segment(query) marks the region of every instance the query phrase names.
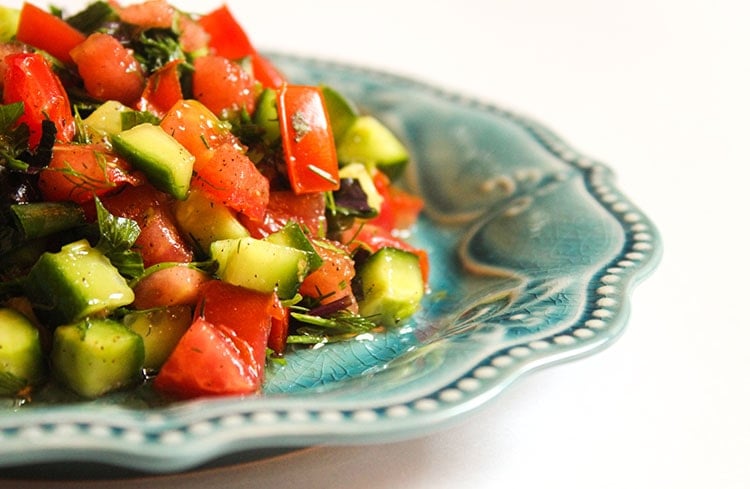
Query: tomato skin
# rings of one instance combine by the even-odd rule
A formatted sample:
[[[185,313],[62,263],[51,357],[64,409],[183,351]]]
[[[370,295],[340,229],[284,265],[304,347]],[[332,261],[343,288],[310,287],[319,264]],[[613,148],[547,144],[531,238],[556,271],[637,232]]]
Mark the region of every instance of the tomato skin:
[[[181,14],[178,19],[178,26],[180,47],[187,53],[190,53],[205,49],[208,49],[208,44],[210,40],[210,36],[199,23],[186,14]]]
[[[287,166],[287,173],[292,189],[295,193],[325,192],[339,189],[340,183],[335,143],[321,88],[316,86],[286,85],[277,91],[277,104],[281,139]]]
[[[215,150],[208,164],[202,165],[194,165],[195,175],[192,180],[191,187],[198,188],[212,199],[220,202],[228,207],[241,213],[253,220],[262,220],[269,199],[270,189],[268,180],[263,176],[250,159],[232,143],[224,143]]]
[[[415,223],[419,214],[422,210],[424,206],[424,202],[420,197],[416,196],[390,184],[388,177],[383,172],[376,172],[373,178],[373,182],[376,188],[383,198],[379,215],[368,222],[371,224],[377,226],[390,233],[405,231],[411,228]]]
[[[345,297],[351,297],[352,305],[348,308],[354,312],[358,310],[352,291],[351,282],[355,274],[355,264],[348,251],[342,248],[337,250],[337,243],[328,240],[327,246],[322,246],[316,242],[312,243],[323,261],[323,265],[311,273],[305,278],[300,286],[299,292],[304,296],[320,299],[321,304],[328,304]]]
[[[144,89],[136,106],[137,109],[143,111],[150,111],[156,114],[157,116],[162,117],[177,103],[183,99],[182,88],[180,78],[179,68],[183,61],[178,59],[166,64],[149,76]]]
[[[172,262],[187,263],[193,260],[192,249],[178,231],[175,219],[169,208],[169,197],[157,190],[149,184],[134,186],[125,186],[120,192],[102,197],[102,202],[107,210],[117,216],[132,219],[138,223],[141,231],[134,245],[141,252],[145,267],[162,262]]]
[[[51,161],[40,174],[38,184],[40,190],[45,200],[54,201],[71,201],[81,204],[91,201],[95,195],[102,196],[127,183],[136,184],[140,181],[139,176],[130,173],[130,169],[126,162],[108,150],[104,144],[58,144],[53,147]]]
[[[286,82],[285,78],[268,59],[259,54],[242,28],[226,5],[222,6],[201,17],[198,22],[210,36],[209,46],[214,54],[228,58],[232,60],[237,60],[249,56],[251,60],[254,78],[265,87],[279,88]]]
[[[198,305],[195,314],[214,324],[221,324],[231,329],[250,346],[252,354],[252,368],[256,370],[262,379],[265,364],[266,350],[272,325],[272,318],[281,319],[283,312],[275,294],[258,292],[217,280],[213,280],[203,285],[200,292],[201,297]]]
[[[68,97],[60,81],[48,63],[41,55],[33,53],[16,53],[8,55],[4,58],[5,70],[3,82],[3,103],[8,104],[16,102],[24,102],[24,114],[19,118],[18,123],[26,123],[29,128],[29,146],[33,149],[38,146],[42,132],[42,120],[49,119],[54,123],[57,130],[56,139],[62,142],[71,141],[75,133],[74,119]]]
[[[251,347],[232,330],[224,325],[215,325],[204,318],[197,317],[179,341],[155,378],[153,386],[160,391],[184,399],[199,397],[252,394],[260,389],[262,380],[262,371],[255,370]]]
[[[290,318],[290,312],[289,308],[283,307],[277,298],[277,307],[280,312],[277,316],[271,316],[271,326],[268,339],[267,346],[271,349],[278,355],[283,355],[286,349]]]
[[[85,40],[85,35],[77,30],[60,18],[29,3],[25,2],[21,8],[16,36],[17,40],[46,51],[67,65],[73,62],[69,51]]]
[[[134,3],[126,6],[112,5],[122,21],[145,28],[170,28],[174,19],[176,10],[164,0],[148,0],[141,3]]]
[[[326,232],[326,223],[325,214],[326,208],[325,195],[321,193],[297,194],[291,191],[283,190],[276,190],[270,193],[267,208],[262,220],[253,220],[241,215],[240,220],[253,237],[260,238],[264,237],[283,228],[290,221],[296,222],[315,236],[324,236]]]
[[[131,105],[138,101],[145,86],[145,76],[142,68],[131,52],[127,49],[113,36],[103,33],[93,33],[71,51],[70,54],[77,67],[89,95],[98,100],[116,100],[126,105]]]
[[[195,100],[182,100],[175,103],[165,115],[160,124],[162,128],[179,142],[192,154],[196,157],[195,167],[199,168],[210,161],[216,148],[227,141],[233,141],[234,136],[230,133],[229,128],[218,119],[207,107]]]
[[[199,298],[199,292],[202,285],[212,279],[207,273],[190,267],[182,266],[172,266],[154,272],[141,279],[133,288],[135,296],[133,306],[137,309],[146,309],[177,305],[196,305]]]
[[[203,104],[219,117],[223,119],[230,119],[245,109],[250,115],[254,109],[255,98],[254,87],[255,82],[251,74],[245,70],[238,64],[222,56],[208,55],[197,58],[194,62],[193,89],[194,98]]]

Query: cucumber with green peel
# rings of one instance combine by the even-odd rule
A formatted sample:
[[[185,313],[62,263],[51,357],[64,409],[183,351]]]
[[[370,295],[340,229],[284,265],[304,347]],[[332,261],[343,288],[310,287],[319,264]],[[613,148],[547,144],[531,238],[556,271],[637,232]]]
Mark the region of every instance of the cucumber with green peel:
[[[144,172],[154,186],[178,199],[183,200],[187,197],[191,179],[195,157],[174,138],[159,126],[149,123],[143,123],[112,136],[112,145],[116,152],[122,156],[134,166]]]
[[[321,88],[330,122],[334,135],[334,140],[338,142],[353,124],[359,115],[358,111],[355,105],[342,94],[333,88],[324,85]]]
[[[263,292],[276,292],[280,299],[289,299],[296,294],[302,281],[309,272],[310,266],[308,253],[299,249],[249,237],[237,239],[221,240],[212,243],[210,249],[211,257],[218,262],[217,274],[220,279],[232,284]]]
[[[43,353],[39,331],[26,316],[15,310],[7,307],[0,307],[0,396],[14,396],[27,387],[37,385],[46,378],[46,361]]]
[[[271,88],[267,88],[260,94],[253,116],[253,122],[263,130],[263,139],[266,144],[270,146],[277,144],[280,140],[280,131],[278,113],[276,103],[276,91]]]
[[[358,272],[363,298],[358,302],[360,314],[365,317],[372,317],[373,321],[388,327],[397,325],[415,313],[424,294],[425,285],[423,281],[418,255],[396,248],[384,247],[377,251],[366,260]]]
[[[117,321],[110,319],[88,318],[82,321],[57,327],[54,332],[50,360],[54,375],[68,388],[85,398],[95,398],[107,393],[133,385],[143,380],[143,368],[145,356],[144,342],[140,335]]]
[[[323,264],[323,260],[317,252],[309,238],[297,222],[289,221],[282,229],[267,236],[264,240],[273,243],[297,249],[303,251],[308,254],[308,258],[309,272],[316,270]]]
[[[370,169],[377,168],[393,180],[397,179],[401,174],[409,161],[409,154],[406,148],[390,129],[377,119],[368,115],[362,115],[357,118],[337,143],[337,155],[341,166],[355,162],[362,163]]]
[[[132,303],[134,299],[134,293],[117,269],[102,252],[92,246],[84,239],[64,245],[57,253],[46,252],[36,262],[23,282],[25,294],[31,302],[35,312],[42,321],[53,325],[78,321],[88,316],[104,314],[117,308]]]
[[[234,213],[223,204],[213,201],[200,191],[193,189],[188,194],[187,198],[183,201],[176,201],[174,209],[177,222],[180,229],[186,236],[190,236],[200,247],[204,252],[209,253],[210,245],[213,241],[249,237],[248,231],[237,219]]]
[[[143,366],[148,370],[159,370],[192,322],[192,310],[190,306],[182,305],[131,312],[124,316],[123,321],[124,325],[141,336],[143,340],[145,355]]]

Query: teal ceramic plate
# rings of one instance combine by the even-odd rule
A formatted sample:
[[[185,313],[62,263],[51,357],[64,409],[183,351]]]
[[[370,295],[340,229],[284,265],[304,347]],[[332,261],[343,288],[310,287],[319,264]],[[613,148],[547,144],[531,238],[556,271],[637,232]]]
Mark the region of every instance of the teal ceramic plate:
[[[656,264],[660,248],[657,232],[647,217],[618,190],[607,167],[578,153],[541,125],[525,117],[414,81],[356,67],[277,55],[273,59],[295,83],[325,83],[339,89],[366,110],[377,115],[406,141],[415,161],[404,182],[423,196],[427,209],[411,239],[431,254],[431,292],[418,316],[397,331],[289,355],[287,366],[270,369],[263,396],[192,401],[169,406],[153,405],[141,391],[87,403],[53,395],[22,407],[6,405],[0,412],[0,466],[13,467],[73,460],[150,472],[182,471],[234,453],[317,444],[374,443],[423,435],[466,416],[531,370],[596,351],[612,343],[624,329],[633,285]]]

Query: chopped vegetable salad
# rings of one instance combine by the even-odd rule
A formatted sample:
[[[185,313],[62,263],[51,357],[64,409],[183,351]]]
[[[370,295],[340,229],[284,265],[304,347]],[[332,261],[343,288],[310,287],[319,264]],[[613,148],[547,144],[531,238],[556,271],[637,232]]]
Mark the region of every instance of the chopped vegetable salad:
[[[377,329],[395,327],[415,313],[427,289],[428,255],[401,238],[414,223],[422,207],[421,199],[393,185],[410,161],[405,145],[380,120],[362,111],[332,86],[296,84],[258,51],[226,5],[202,15],[187,13],[163,0],[127,4],[97,0],[73,15],[27,3],[19,9],[0,7],[0,200],[0,395],[33,401],[35,391],[52,381],[86,399],[145,384],[171,399],[260,393],[267,364],[282,361],[291,349],[347,340]]]

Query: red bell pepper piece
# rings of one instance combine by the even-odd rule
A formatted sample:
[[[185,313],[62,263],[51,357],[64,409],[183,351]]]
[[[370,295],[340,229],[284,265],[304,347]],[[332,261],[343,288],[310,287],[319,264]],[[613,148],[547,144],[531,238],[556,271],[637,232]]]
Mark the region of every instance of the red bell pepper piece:
[[[338,163],[334,138],[321,89],[315,86],[285,85],[277,91],[277,106],[282,144],[286,161],[288,177],[293,191],[298,194],[316,192],[324,192],[338,189],[340,184],[338,169]]]
[[[74,120],[69,100],[62,84],[42,55],[33,53],[17,53],[8,55],[4,59],[5,68],[3,98],[3,103],[8,104],[18,102],[24,102],[24,114],[19,118],[18,123],[26,123],[29,129],[29,146],[33,149],[38,146],[42,132],[42,122],[49,119],[54,123],[57,130],[56,139],[62,142],[70,142],[75,132]]]

